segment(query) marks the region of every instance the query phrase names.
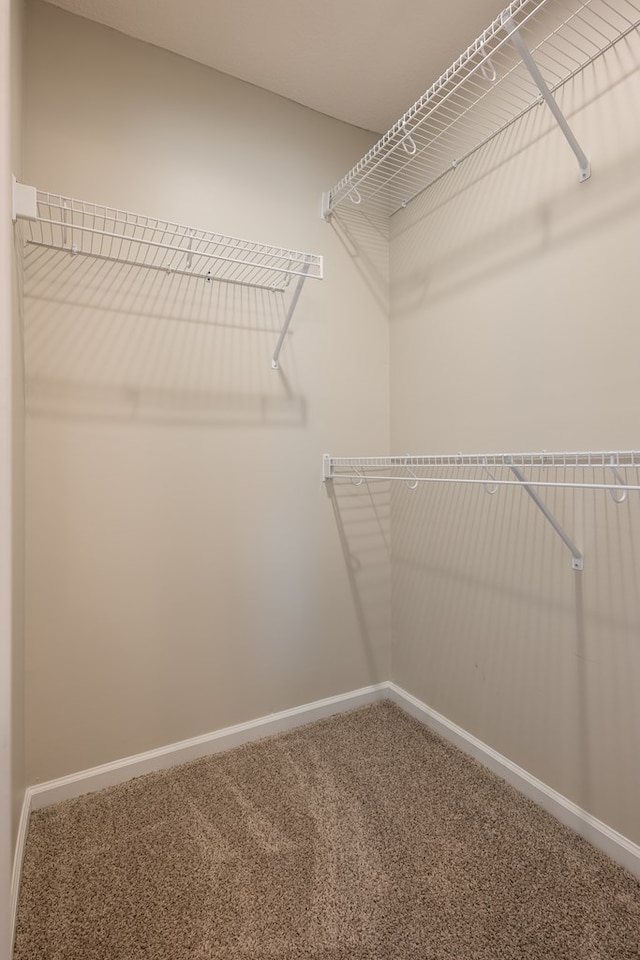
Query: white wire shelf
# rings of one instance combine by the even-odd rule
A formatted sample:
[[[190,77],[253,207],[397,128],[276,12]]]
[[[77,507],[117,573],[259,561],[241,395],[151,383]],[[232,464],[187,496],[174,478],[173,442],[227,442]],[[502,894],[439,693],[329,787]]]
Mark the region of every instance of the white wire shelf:
[[[522,487],[571,552],[573,570],[583,570],[584,556],[539,494],[538,488],[561,488],[607,490],[616,504],[624,504],[630,491],[640,491],[640,451],[601,451],[596,452],[432,455],[424,456],[358,457],[323,457],[323,478],[324,482],[348,481],[358,486],[365,483],[399,481],[413,491],[422,483],[447,483],[481,485],[489,495],[497,494],[502,486]]]
[[[422,96],[335,186],[323,195],[323,216],[327,219],[340,204],[362,204],[380,214],[392,216],[440,178],[537,104],[546,101],[579,161],[581,179],[589,178],[589,164],[558,108],[552,94],[640,24],[640,0],[514,0]]]
[[[408,483],[458,483],[487,485],[557,487],[604,489],[619,493],[632,490],[640,491],[640,451],[602,451],[592,452],[473,454],[373,457],[334,457],[327,455],[323,458],[323,480],[348,479],[354,482],[399,480]],[[512,472],[514,468],[536,468],[536,477],[525,481],[497,475],[494,471]],[[625,482],[620,471],[629,467],[639,472],[632,482]],[[584,480],[584,472],[588,469],[601,472],[602,480]],[[581,479],[566,479],[566,471],[581,470]],[[563,479],[553,479],[553,472],[563,471]],[[460,476],[460,472],[470,473],[474,467],[477,475]]]
[[[294,279],[295,284],[272,359],[272,367],[278,370],[280,352],[305,279],[323,279],[323,260],[322,256],[232,237],[77,199],[38,190],[34,187],[18,183],[13,179],[13,219],[21,221],[23,241],[27,244],[66,251],[73,256],[84,256],[211,281],[284,292]]]
[[[323,261],[321,256],[245,240],[51,193],[37,190],[37,211],[35,219],[24,219],[23,236],[27,243],[65,250],[73,253],[211,280],[283,291],[294,277],[323,278]]]

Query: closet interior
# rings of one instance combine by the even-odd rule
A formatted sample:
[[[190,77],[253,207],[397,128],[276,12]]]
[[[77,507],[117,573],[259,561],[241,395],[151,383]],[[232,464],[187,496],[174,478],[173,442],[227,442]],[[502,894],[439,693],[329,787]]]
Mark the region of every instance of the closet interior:
[[[13,162],[14,410],[14,552],[17,590],[14,635],[12,852],[14,902],[30,811],[132,776],[388,696],[504,777],[640,876],[640,702],[640,458],[637,407],[640,102],[640,2],[636,0],[513,0],[382,137],[39,0],[27,0],[12,52],[21,65]]]

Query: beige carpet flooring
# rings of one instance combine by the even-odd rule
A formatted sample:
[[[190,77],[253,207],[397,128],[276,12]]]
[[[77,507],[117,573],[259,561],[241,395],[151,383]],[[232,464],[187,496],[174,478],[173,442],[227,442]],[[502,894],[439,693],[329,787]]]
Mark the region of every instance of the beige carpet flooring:
[[[32,814],[21,890],[15,960],[400,960],[638,960],[640,956],[640,883],[487,771],[390,704],[382,703],[52,807]]]

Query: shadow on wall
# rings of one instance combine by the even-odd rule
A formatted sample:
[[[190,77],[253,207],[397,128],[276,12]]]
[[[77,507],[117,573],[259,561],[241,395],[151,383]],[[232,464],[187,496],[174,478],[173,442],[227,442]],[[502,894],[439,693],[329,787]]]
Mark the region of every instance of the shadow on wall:
[[[481,176],[469,177],[468,187],[458,186],[456,198],[443,199],[437,207],[424,213],[421,222],[408,223],[398,232],[393,260],[394,275],[398,280],[395,310],[400,313],[425,306],[501,275],[520,264],[525,264],[535,255],[568,244],[588,231],[596,233],[606,224],[633,213],[640,207],[640,187],[636,173],[640,160],[640,155],[636,153],[627,159],[598,174],[599,203],[587,205],[578,190],[562,191],[525,211],[516,200],[509,201],[499,185]],[[425,262],[410,274],[402,267],[408,260],[404,251],[405,245],[422,250]],[[483,214],[476,201],[479,193],[487,207]],[[481,181],[483,185],[482,191],[473,191]],[[495,203],[491,199],[491,189],[496,190]],[[457,240],[448,242],[453,233]],[[491,188],[484,190],[485,183]]]
[[[43,417],[210,425],[302,427],[306,421],[305,400],[293,390],[285,372],[271,369],[271,357],[288,308],[285,293],[147,270],[142,267],[98,260],[57,250],[26,245],[25,250],[25,315],[26,401],[28,414]]]
[[[332,213],[328,221],[377,302],[385,311],[389,311],[389,225],[387,219],[376,216],[366,209],[348,201]]]
[[[632,491],[625,502],[616,504],[604,490],[545,489],[543,499],[584,552],[585,566],[582,572],[572,570],[570,551],[521,488],[504,488],[491,497],[479,485],[420,484],[414,492],[398,481],[392,489],[392,636],[403,640],[392,647],[392,678],[440,712],[588,810],[637,840],[640,776],[636,764],[620,764],[620,756],[635,756],[640,738],[640,714],[636,693],[640,667],[640,495]],[[640,471],[629,471],[628,482],[638,484]],[[579,481],[598,482],[586,469]]]
[[[331,502],[360,634],[367,661],[368,671],[372,684],[389,678],[388,663],[380,671],[374,651],[387,647],[390,628],[390,598],[389,594],[390,572],[390,483],[359,484],[326,482],[326,490]]]

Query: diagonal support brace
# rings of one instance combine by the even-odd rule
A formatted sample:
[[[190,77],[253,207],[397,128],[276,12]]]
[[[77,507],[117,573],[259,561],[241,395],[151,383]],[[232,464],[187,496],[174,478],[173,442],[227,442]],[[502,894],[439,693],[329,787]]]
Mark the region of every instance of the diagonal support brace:
[[[553,114],[560,128],[576,157],[578,161],[580,173],[579,177],[580,183],[586,180],[592,175],[589,161],[579,144],[558,104],[554,98],[530,52],[511,17],[505,17],[502,22],[509,33],[512,42],[539,90],[542,97]]]
[[[299,298],[301,293],[304,282],[310,269],[311,263],[307,260],[303,266],[302,272],[299,276],[285,319],[283,326],[273,353],[271,367],[275,370],[279,369],[279,355]]]
[[[579,571],[583,570],[584,562],[584,558],[582,553],[561,526],[559,522],[525,477],[521,470],[511,463],[509,467],[512,472],[522,484],[524,489],[556,531],[569,549],[572,555],[572,565],[573,569]]]

